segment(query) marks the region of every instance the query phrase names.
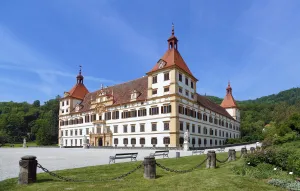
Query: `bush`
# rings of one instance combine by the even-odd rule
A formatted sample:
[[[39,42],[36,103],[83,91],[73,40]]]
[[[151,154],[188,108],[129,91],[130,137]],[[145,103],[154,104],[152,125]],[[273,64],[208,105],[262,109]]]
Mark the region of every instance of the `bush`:
[[[296,190],[300,190],[300,182],[293,181],[287,180],[276,179],[272,179],[268,181],[269,184],[279,187],[285,188],[289,190],[296,191]]]

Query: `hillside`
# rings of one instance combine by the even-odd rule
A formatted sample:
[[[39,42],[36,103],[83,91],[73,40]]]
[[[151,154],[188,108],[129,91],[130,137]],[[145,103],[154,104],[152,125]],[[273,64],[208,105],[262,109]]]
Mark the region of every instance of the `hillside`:
[[[285,123],[290,123],[290,118],[296,115],[300,115],[300,88],[291,88],[293,89],[286,90],[279,93],[261,97],[254,100],[237,101],[239,107],[241,111],[241,122],[242,136],[246,136],[246,139],[250,140],[262,138],[262,131],[267,124],[277,125],[280,128],[286,128],[288,124]],[[206,96],[211,100],[218,104],[222,103],[222,98],[220,98],[213,96]],[[283,133],[286,131],[282,131]]]

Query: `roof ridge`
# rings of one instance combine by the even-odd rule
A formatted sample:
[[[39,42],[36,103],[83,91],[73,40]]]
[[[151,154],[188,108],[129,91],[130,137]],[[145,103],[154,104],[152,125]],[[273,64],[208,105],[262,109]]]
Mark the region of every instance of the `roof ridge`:
[[[128,81],[118,84],[117,84],[103,88],[103,90],[108,89],[106,88],[111,88],[117,86],[122,85],[135,81],[142,79],[147,77],[148,76],[145,76],[141,77]],[[92,92],[89,92],[89,94],[92,94],[97,92],[101,90],[102,89],[99,89]]]

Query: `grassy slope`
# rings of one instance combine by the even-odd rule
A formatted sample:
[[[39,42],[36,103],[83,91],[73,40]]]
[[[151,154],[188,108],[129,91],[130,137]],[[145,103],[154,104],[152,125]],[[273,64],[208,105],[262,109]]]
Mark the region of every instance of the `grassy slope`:
[[[223,164],[216,169],[205,169],[205,164],[199,169],[197,169],[190,173],[182,174],[167,172],[157,167],[157,178],[154,180],[147,180],[143,178],[143,168],[137,171],[121,180],[104,182],[86,183],[79,183],[65,182],[57,180],[47,174],[43,173],[37,175],[38,182],[28,186],[21,186],[16,184],[17,180],[16,178],[6,180],[0,183],[0,189],[7,190],[131,190],[212,190],[220,190],[224,191],[241,190],[253,190],[257,191],[262,190],[282,190],[265,183],[264,181],[241,176],[235,174],[230,170],[234,164],[243,162],[240,159],[239,161]],[[98,180],[102,178],[108,178],[120,175],[129,171],[142,162],[131,162],[129,163],[123,163],[89,167],[58,171],[56,172],[61,175],[72,178],[88,180]],[[188,169],[202,162],[206,156],[202,155],[198,156],[183,157],[179,159],[159,159],[158,162],[168,167],[176,169]],[[226,158],[227,153],[222,154],[218,154],[217,158],[221,160]]]

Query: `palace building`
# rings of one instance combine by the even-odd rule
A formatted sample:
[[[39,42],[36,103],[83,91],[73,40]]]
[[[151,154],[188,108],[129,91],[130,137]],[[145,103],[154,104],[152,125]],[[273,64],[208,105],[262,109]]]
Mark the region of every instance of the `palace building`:
[[[181,147],[183,143],[183,136],[185,131],[188,130],[190,134],[189,139],[190,147],[202,147],[219,146],[223,145],[226,139],[240,137],[240,112],[234,99],[232,93],[232,89],[229,83],[226,91],[226,95],[221,105],[216,104],[204,96],[197,93],[197,79],[190,70],[178,50],[178,40],[174,34],[174,27],[173,25],[171,35],[168,40],[167,49],[165,53],[148,73],[144,77],[120,84],[108,87],[104,87],[94,92],[89,92],[84,83],[84,78],[80,69],[75,86],[69,91],[64,93],[64,97],[60,101],[59,126],[59,144],[66,146],[82,146],[85,135],[89,144],[93,146],[136,147]]]

